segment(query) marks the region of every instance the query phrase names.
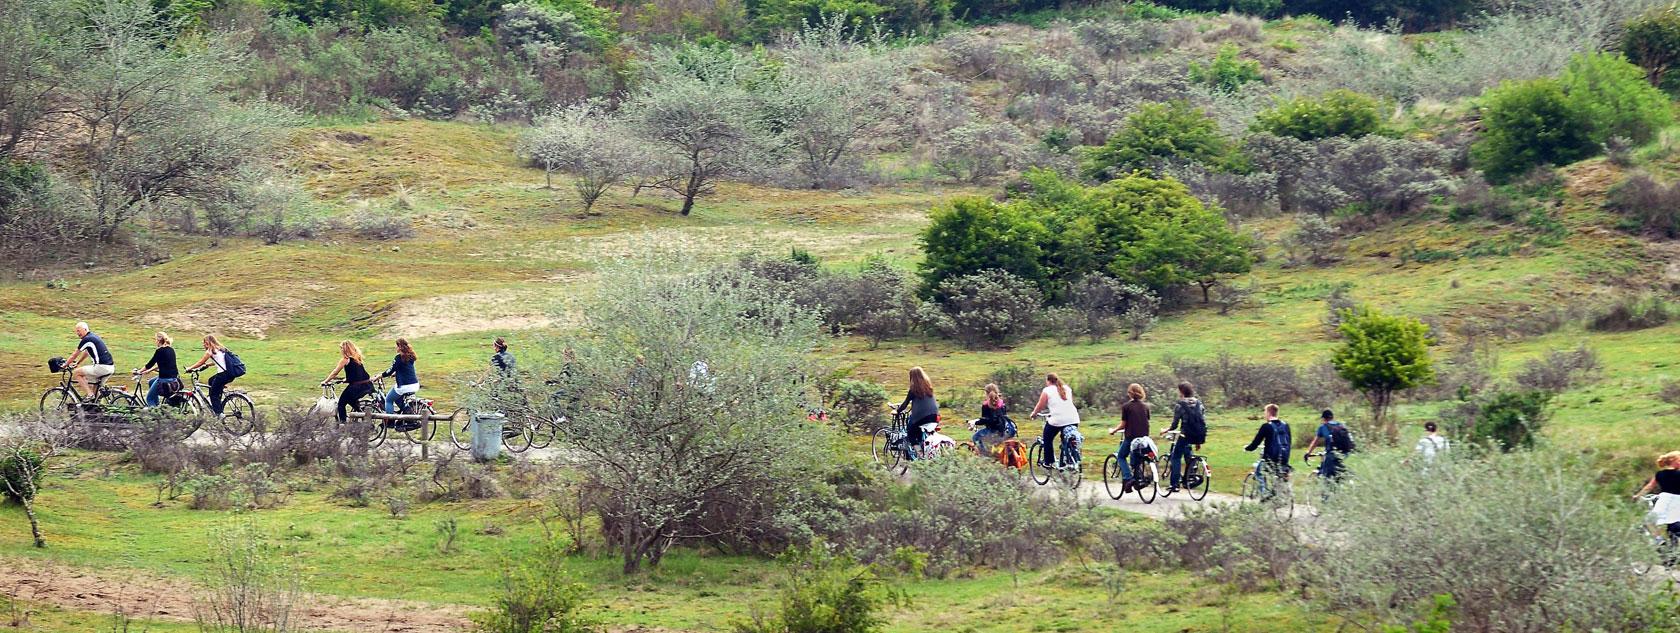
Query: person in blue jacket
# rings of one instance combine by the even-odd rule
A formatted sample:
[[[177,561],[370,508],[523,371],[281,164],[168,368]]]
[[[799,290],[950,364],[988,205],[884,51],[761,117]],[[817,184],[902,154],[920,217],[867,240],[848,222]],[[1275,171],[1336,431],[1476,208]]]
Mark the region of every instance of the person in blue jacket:
[[[397,353],[391,366],[379,376],[383,377],[394,377],[395,385],[385,396],[385,413],[395,413],[403,396],[418,393],[420,386],[415,366],[417,355],[409,342],[404,338],[398,338],[395,343]]]

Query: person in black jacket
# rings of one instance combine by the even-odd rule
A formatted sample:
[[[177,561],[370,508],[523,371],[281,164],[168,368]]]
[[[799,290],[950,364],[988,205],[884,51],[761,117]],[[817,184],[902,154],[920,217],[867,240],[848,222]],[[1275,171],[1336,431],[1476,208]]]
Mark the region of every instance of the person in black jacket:
[[[1174,445],[1169,456],[1170,486],[1166,494],[1170,495],[1178,491],[1182,480],[1183,465],[1192,454],[1192,450],[1199,450],[1205,442],[1207,433],[1204,404],[1195,396],[1194,387],[1190,382],[1181,382],[1177,387],[1182,398],[1174,404],[1172,423],[1167,432],[1181,429],[1181,436]]]
[[[982,402],[980,418],[971,423],[971,428],[977,428],[972,437],[977,453],[983,456],[990,455],[987,439],[1000,443],[1014,435],[1011,428],[1011,424],[1007,417],[1007,403],[996,384],[986,384],[985,395]]]
[[[1255,474],[1261,498],[1270,498],[1270,481],[1271,476],[1286,477],[1289,469],[1289,460],[1292,444],[1292,435],[1287,423],[1278,417],[1279,407],[1273,403],[1265,406],[1266,421],[1262,423],[1255,436],[1245,450],[1250,452],[1262,447],[1261,458],[1255,469]]]
[[[157,407],[162,397],[166,397],[178,391],[180,386],[179,371],[175,351],[172,346],[172,339],[167,333],[160,331],[155,333],[156,348],[153,355],[143,368],[133,372],[136,377],[145,375],[154,371],[158,376],[150,381],[145,397],[146,407]]]
[[[931,381],[920,366],[909,369],[909,387],[905,401],[895,411],[895,416],[902,413],[908,408],[909,414],[907,432],[908,458],[914,461],[922,450],[925,439],[923,424],[937,422],[939,411]]]

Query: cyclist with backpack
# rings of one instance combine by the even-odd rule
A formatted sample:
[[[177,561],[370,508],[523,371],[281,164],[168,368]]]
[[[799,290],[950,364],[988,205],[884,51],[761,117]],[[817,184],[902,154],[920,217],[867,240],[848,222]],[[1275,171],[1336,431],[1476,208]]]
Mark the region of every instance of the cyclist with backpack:
[[[1266,418],[1245,450],[1251,452],[1261,447],[1261,457],[1255,468],[1255,476],[1258,483],[1258,491],[1262,498],[1270,497],[1270,478],[1274,475],[1281,477],[1287,476],[1292,445],[1292,434],[1287,423],[1279,418],[1279,407],[1275,404],[1267,404],[1264,410]]]
[[[201,341],[205,353],[198,362],[185,371],[189,372],[196,371],[212,363],[217,366],[218,372],[209,379],[209,398],[213,412],[218,416],[222,414],[224,405],[223,396],[226,386],[246,373],[246,367],[238,356],[221,343],[214,334],[206,334]]]
[[[925,441],[925,432],[922,425],[937,422],[939,413],[938,404],[931,381],[922,367],[916,366],[909,369],[909,386],[906,398],[895,410],[895,416],[903,413],[908,406],[909,422],[906,429],[908,447],[906,453],[908,459],[915,460]]]
[[[1187,462],[1192,453],[1193,449],[1198,450],[1205,443],[1207,434],[1204,404],[1195,396],[1194,387],[1190,382],[1182,382],[1176,387],[1182,397],[1174,405],[1172,422],[1167,432],[1178,431],[1182,428],[1181,435],[1169,456],[1170,485],[1166,492],[1169,496],[1178,491],[1182,480],[1183,464]]]
[[[1121,407],[1121,423],[1110,430],[1109,435],[1125,431],[1117,453],[1121,476],[1125,483],[1123,490],[1128,491],[1132,490],[1133,472],[1132,465],[1134,440],[1149,437],[1150,408],[1146,400],[1147,394],[1145,389],[1139,384],[1134,383],[1127,386],[1128,402]]]
[[[1318,475],[1328,480],[1338,479],[1345,470],[1343,462],[1346,456],[1356,449],[1349,430],[1342,422],[1335,420],[1333,411],[1326,409],[1321,412],[1321,424],[1307,447],[1306,453],[1310,455],[1315,448],[1322,444],[1325,448],[1323,459],[1318,469]]]
[[[1007,403],[1001,394],[999,387],[995,384],[986,384],[980,418],[970,423],[971,428],[976,428],[972,438],[977,453],[983,456],[990,455],[986,439],[993,438],[999,443],[1017,435],[1015,425],[1007,416]]]

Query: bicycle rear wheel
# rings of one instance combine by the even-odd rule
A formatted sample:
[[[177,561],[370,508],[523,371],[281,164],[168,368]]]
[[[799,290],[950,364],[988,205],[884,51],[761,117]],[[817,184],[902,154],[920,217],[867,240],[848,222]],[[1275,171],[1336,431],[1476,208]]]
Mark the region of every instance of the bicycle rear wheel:
[[[223,412],[218,420],[218,427],[221,432],[233,437],[242,437],[256,429],[257,423],[254,405],[248,396],[242,393],[231,393],[224,396]]]
[[[1146,504],[1152,504],[1159,494],[1159,472],[1155,461],[1149,460],[1140,464],[1137,480],[1134,484],[1138,497]]]
[[[534,426],[532,436],[531,448],[544,449],[551,445],[556,438],[558,434],[559,423],[557,419],[545,419]]]
[[[502,440],[504,447],[510,452],[518,454],[532,447],[534,431],[529,423],[521,421],[503,429]]]
[[[424,417],[418,421],[418,426],[404,431],[404,435],[411,443],[422,444],[429,440],[436,432],[437,422],[430,417],[435,415],[435,410],[429,405],[420,404],[413,409],[415,413]]]
[[[449,435],[452,444],[459,450],[465,451],[471,449],[471,419],[468,415],[465,419],[456,420],[452,420],[450,424],[450,431]]]
[[[1035,483],[1042,486],[1048,483],[1051,477],[1051,472],[1042,462],[1042,440],[1035,440],[1029,447],[1027,457],[1030,475]]]

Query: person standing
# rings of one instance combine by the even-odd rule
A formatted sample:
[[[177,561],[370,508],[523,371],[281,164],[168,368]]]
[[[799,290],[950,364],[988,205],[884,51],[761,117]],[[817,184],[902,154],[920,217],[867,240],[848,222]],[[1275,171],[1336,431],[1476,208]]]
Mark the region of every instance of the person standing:
[[[1150,437],[1150,408],[1146,400],[1147,394],[1145,389],[1139,384],[1134,383],[1127,386],[1128,402],[1121,407],[1121,423],[1109,431],[1109,435],[1125,431],[1117,455],[1125,490],[1130,491],[1133,483],[1132,452],[1134,439]]]
[[[218,416],[222,414],[224,405],[223,396],[226,386],[246,373],[246,368],[242,361],[236,354],[220,343],[218,338],[213,334],[207,334],[202,339],[201,343],[205,353],[198,362],[185,371],[192,372],[214,362],[219,371],[209,379],[209,395],[212,411]]]
[[[1167,432],[1180,431],[1181,435],[1175,443],[1169,456],[1170,483],[1167,495],[1177,492],[1183,479],[1183,466],[1195,450],[1199,450],[1206,440],[1207,431],[1204,405],[1195,395],[1194,386],[1188,382],[1182,382],[1176,387],[1181,397],[1174,405],[1172,423]]]
[[[179,390],[180,384],[176,353],[172,346],[172,339],[167,333],[160,331],[155,333],[156,348],[153,355],[143,368],[135,371],[134,376],[143,376],[155,371],[158,375],[150,381],[145,396],[146,407],[155,407],[159,405],[161,398],[172,394]]]
[[[344,423],[347,419],[347,409],[364,397],[373,392],[372,378],[366,370],[362,352],[352,341],[346,340],[340,343],[341,358],[334,369],[322,383],[323,387],[329,385],[342,371],[345,378],[345,388],[340,392],[336,407],[336,416],[339,423]]]
[[[67,366],[72,367],[72,376],[90,401],[98,395],[95,384],[111,376],[115,372],[114,358],[102,338],[91,332],[89,325],[85,322],[78,322],[74,327],[74,331],[79,340],[77,349],[67,362]],[[86,365],[78,365],[84,359],[90,362]]]
[[[1437,424],[1432,421],[1425,423],[1426,435],[1419,440],[1415,448],[1416,453],[1420,455],[1425,466],[1433,463],[1439,455],[1444,454],[1449,448],[1448,440],[1439,434]]]

